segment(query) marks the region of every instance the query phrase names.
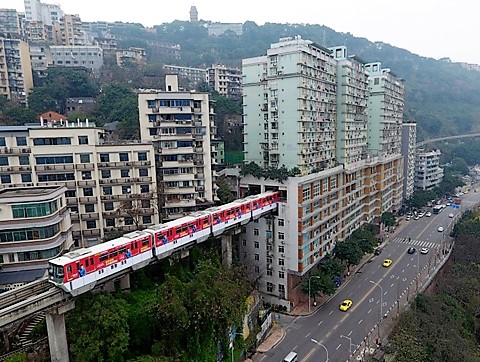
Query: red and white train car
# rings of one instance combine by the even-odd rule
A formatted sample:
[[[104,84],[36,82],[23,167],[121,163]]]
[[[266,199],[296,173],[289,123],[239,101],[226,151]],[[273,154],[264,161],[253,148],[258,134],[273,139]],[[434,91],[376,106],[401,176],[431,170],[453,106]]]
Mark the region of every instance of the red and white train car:
[[[168,222],[163,224],[155,225],[145,230],[145,232],[151,233],[154,238],[154,256],[160,259],[171,254],[174,250],[185,246],[191,243],[200,242],[206,240],[210,235],[211,217],[209,213],[203,212],[197,212],[197,213]]]
[[[94,288],[98,281],[103,280],[128,268],[135,270],[144,266],[151,262],[152,258],[153,240],[152,234],[142,231],[137,231],[126,234],[119,238],[88,248],[83,248],[69,252],[49,261],[49,269],[50,281],[66,291],[75,296],[85,292]]]

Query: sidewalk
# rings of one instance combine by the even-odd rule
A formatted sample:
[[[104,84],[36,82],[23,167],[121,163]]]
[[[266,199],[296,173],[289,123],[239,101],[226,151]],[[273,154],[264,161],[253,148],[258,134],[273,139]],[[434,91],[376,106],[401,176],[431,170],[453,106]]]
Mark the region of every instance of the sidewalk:
[[[316,305],[311,305],[309,310],[308,302],[304,303],[298,303],[290,313],[287,313],[291,316],[306,316],[314,314],[319,308],[331,299],[351,281],[356,272],[360,270],[365,265],[371,261],[375,256],[374,253],[365,255],[360,263],[352,267],[350,273],[345,277],[343,282],[333,295],[329,296],[316,297]],[[275,322],[268,336],[257,348],[257,353],[265,353],[274,347],[283,340],[286,332],[282,324],[277,324]],[[396,233],[403,229],[406,224],[403,219],[402,222],[389,237],[385,237],[383,243],[378,246],[382,249],[388,242],[390,238],[393,238]]]

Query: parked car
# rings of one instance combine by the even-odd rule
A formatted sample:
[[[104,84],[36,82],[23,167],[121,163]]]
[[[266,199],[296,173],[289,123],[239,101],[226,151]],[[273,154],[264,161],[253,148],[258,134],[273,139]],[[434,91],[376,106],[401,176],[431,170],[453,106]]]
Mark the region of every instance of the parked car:
[[[437,232],[443,232],[444,230],[443,226],[439,226],[437,230],[439,231]]]
[[[451,212],[448,216],[449,218],[453,218],[454,216],[453,212],[452,214]]]
[[[377,248],[376,250],[375,248],[374,255],[380,255],[382,251],[382,249],[381,248]]]
[[[422,248],[421,249],[420,253],[423,254],[427,254],[429,250],[429,249],[424,247]]]
[[[427,212],[426,212],[425,216],[427,217],[431,217],[432,213],[429,211]]]

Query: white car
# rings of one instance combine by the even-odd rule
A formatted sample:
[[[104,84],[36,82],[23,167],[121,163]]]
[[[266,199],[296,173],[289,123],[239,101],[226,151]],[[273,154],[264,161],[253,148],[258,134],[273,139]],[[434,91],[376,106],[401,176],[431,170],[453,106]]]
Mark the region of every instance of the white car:
[[[444,230],[443,226],[439,226],[437,230],[439,231],[437,232],[443,232]]]
[[[453,212],[452,214],[451,212],[448,216],[449,218],[453,218],[454,216]]]
[[[427,254],[429,250],[428,248],[421,248],[421,249],[420,253],[423,254]]]
[[[431,217],[432,213],[429,211],[427,212],[426,212],[425,216],[427,217]]]

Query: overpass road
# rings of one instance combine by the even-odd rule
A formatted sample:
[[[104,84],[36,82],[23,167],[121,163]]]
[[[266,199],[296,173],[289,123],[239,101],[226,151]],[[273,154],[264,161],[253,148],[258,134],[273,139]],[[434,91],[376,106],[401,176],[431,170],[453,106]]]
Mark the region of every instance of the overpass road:
[[[296,351],[301,362],[313,361],[311,362],[327,361],[327,350],[329,361],[347,361],[368,334],[383,338],[377,326],[382,316],[390,316],[398,311],[406,302],[411,300],[423,282],[425,282],[443,255],[443,250],[450,245],[449,232],[463,209],[472,207],[480,201],[480,193],[470,193],[462,197],[462,209],[455,209],[448,207],[440,214],[409,221],[403,221],[402,229],[390,237],[381,254],[374,257],[353,276],[342,289],[312,315],[297,317],[284,317],[285,338],[275,347],[265,354],[257,353],[253,358],[254,362],[282,361],[289,351]],[[354,305],[346,312],[339,311],[339,306],[344,299],[351,299]],[[390,267],[382,267],[385,258],[390,258],[394,261]],[[416,247],[416,252],[410,255],[407,251],[410,246]],[[429,249],[426,254],[419,254],[422,247]],[[444,226],[444,232],[438,232],[438,226]],[[450,212],[454,214],[454,218],[449,217]]]

